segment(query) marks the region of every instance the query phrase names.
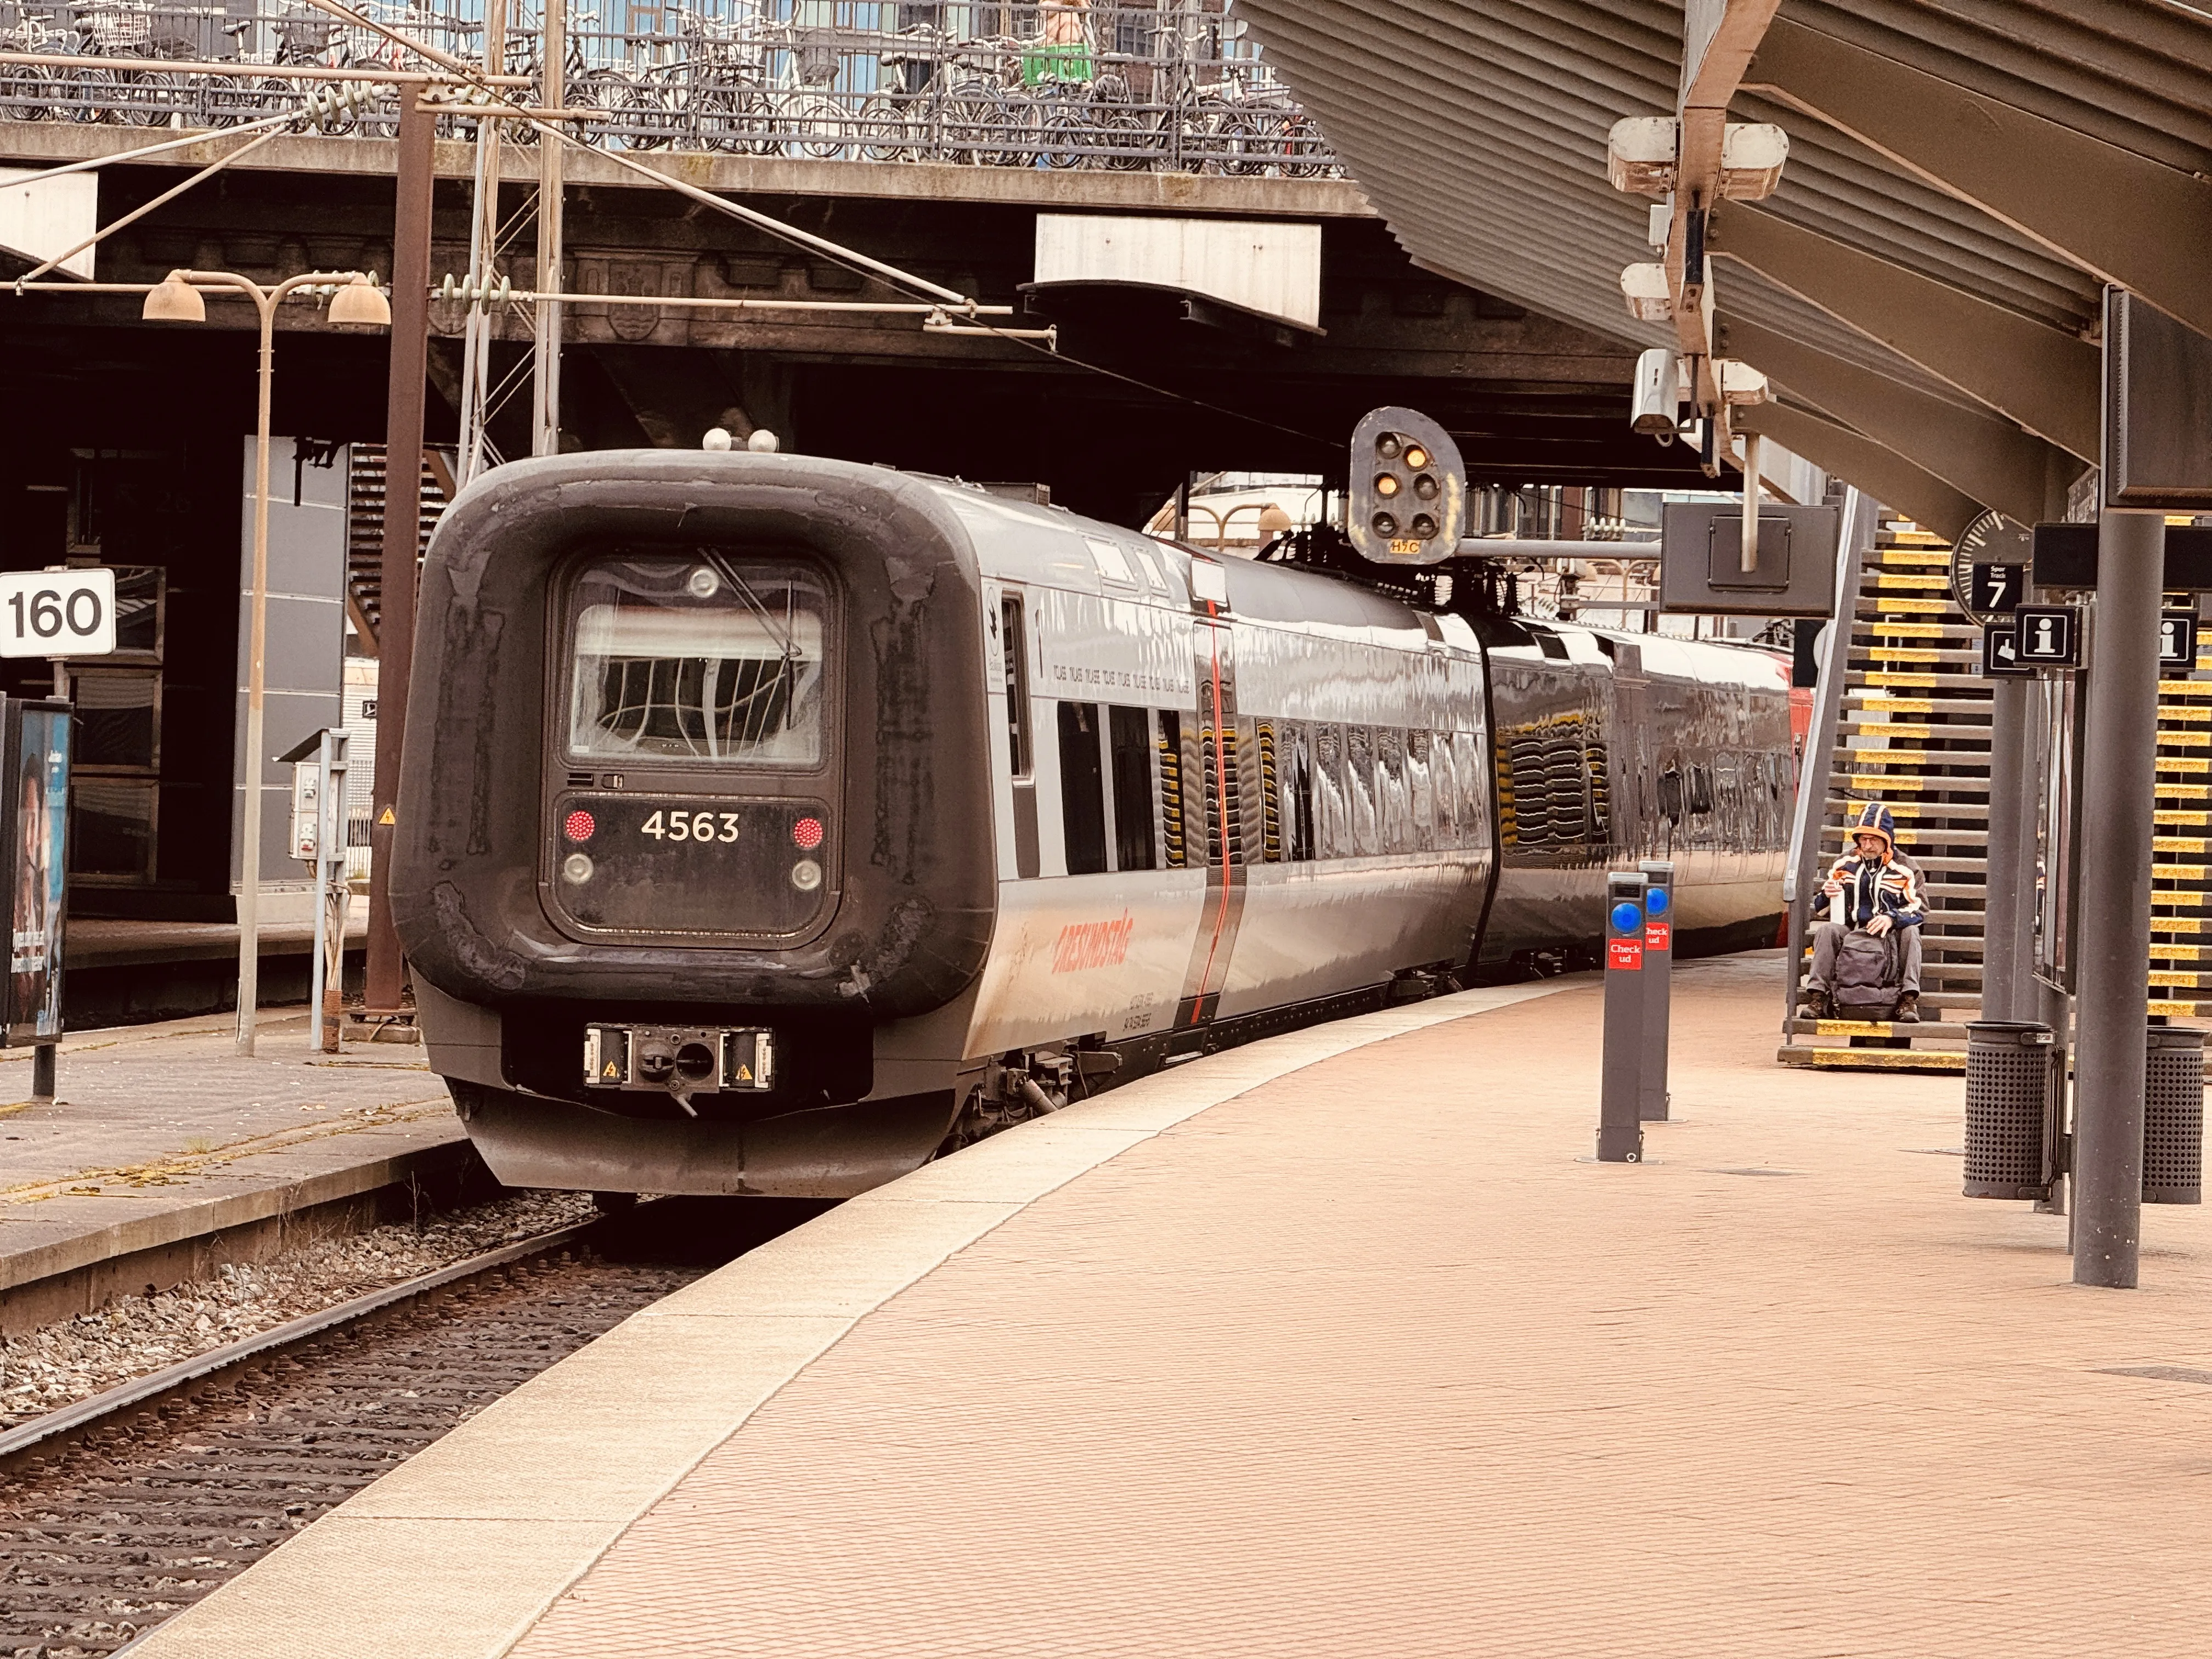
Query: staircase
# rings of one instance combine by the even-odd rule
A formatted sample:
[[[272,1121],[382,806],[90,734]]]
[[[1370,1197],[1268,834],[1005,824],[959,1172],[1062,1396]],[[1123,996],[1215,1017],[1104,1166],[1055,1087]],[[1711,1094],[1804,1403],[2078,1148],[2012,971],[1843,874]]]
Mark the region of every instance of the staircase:
[[[382,608],[382,549],[386,476],[386,446],[364,442],[350,445],[346,602],[349,615],[367,650],[374,653],[378,641]],[[417,547],[426,546],[451,494],[450,473],[441,475],[441,457],[427,453],[423,462]]]
[[[1888,520],[1862,562],[1850,605],[1841,714],[1824,779],[1814,774],[1820,758],[1808,756],[1802,787],[1822,787],[1816,883],[1844,849],[1844,822],[1866,800],[1882,801],[1895,816],[1899,851],[1920,871],[1929,912],[1923,928],[1923,991],[1919,1024],[1792,1018],[1778,1058],[1787,1064],[1855,1069],[1964,1070],[1966,1021],[1978,1018],[1988,816],[1990,684],[1979,677],[1980,629],[1957,607],[1949,590],[1950,544],[1904,520]],[[1815,888],[1809,922],[1826,918]],[[1810,933],[1802,946],[1809,963]]]

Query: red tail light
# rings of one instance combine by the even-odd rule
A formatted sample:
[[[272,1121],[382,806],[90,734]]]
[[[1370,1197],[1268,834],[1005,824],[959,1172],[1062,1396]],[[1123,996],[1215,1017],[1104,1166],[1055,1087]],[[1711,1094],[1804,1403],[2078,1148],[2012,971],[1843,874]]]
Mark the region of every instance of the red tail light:
[[[596,831],[595,819],[590,812],[579,809],[572,811],[566,817],[563,828],[566,838],[572,842],[580,843],[590,839]]]
[[[792,835],[794,844],[801,849],[811,850],[819,847],[824,837],[824,826],[819,817],[807,817],[796,821],[793,825]]]

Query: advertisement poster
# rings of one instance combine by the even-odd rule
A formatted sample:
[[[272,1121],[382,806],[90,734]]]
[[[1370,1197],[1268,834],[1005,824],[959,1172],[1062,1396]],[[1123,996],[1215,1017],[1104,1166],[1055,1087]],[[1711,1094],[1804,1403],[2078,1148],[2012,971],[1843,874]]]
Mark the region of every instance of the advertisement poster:
[[[62,705],[12,702],[7,755],[12,870],[6,1040],[12,1044],[52,1038],[61,1034],[62,943],[64,923],[70,726],[69,711]]]

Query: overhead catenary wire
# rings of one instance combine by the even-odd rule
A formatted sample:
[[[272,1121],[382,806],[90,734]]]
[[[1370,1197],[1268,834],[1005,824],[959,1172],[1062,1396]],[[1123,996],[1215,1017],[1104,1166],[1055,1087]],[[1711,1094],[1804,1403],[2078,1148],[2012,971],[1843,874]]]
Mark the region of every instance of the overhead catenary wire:
[[[179,196],[280,135],[274,130],[263,132],[179,184],[97,230],[94,234],[63,253],[46,260],[14,283],[18,295],[26,290],[26,285]]]

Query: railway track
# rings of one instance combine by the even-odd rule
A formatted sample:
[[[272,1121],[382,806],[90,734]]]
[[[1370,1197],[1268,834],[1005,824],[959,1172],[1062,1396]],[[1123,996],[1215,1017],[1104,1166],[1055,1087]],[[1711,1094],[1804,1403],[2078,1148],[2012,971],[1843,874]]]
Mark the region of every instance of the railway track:
[[[23,1659],[85,1659],[113,1652],[234,1577],[353,1492],[634,1312],[824,1207],[750,1200],[660,1200],[626,1215],[564,1230],[477,1257],[243,1341],[0,1436],[0,1654]]]

